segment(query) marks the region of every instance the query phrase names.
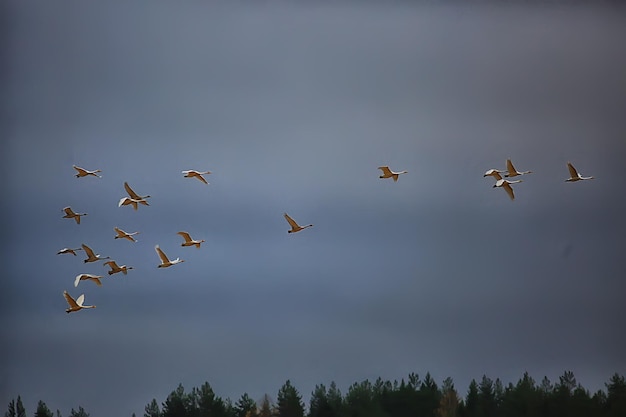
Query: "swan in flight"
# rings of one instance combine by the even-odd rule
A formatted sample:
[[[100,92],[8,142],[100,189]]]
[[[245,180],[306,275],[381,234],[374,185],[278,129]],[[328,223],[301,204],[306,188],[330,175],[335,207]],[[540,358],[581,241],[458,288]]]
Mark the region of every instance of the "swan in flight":
[[[203,176],[203,175],[207,174],[211,174],[211,171],[206,171],[202,172],[194,170],[186,170],[181,172],[186,175],[183,177],[191,178],[195,177],[196,178],[205,184],[209,184]]]
[[[484,177],[488,176],[492,176],[493,177],[497,180],[501,180],[502,178],[503,177],[499,174],[505,173],[507,171],[503,171],[495,169],[489,169],[489,170],[485,172]]]
[[[513,184],[522,182],[522,180],[511,181],[503,179],[499,179],[493,186],[494,188],[496,187],[500,187],[505,189],[511,200],[514,200],[514,193],[512,188],[510,184]]]
[[[75,256],[77,256],[76,251],[81,250],[83,249],[81,248],[64,248],[57,252],[57,254],[66,254],[70,253],[74,255]]]
[[[103,257],[102,256],[98,254],[94,254],[93,250],[88,246],[84,244],[81,245],[88,257],[83,261],[86,263],[91,262],[95,262],[99,260],[106,259],[110,259],[110,257],[109,256]]]
[[[108,272],[109,276],[110,275],[121,272],[125,275],[126,275],[128,270],[133,269],[135,269],[131,266],[128,266],[124,265],[118,266],[116,262],[113,260],[104,263],[105,266],[109,266],[111,268]]]
[[[565,180],[567,182],[573,182],[581,180],[587,180],[594,179],[594,176],[586,177],[581,176],[570,162],[568,162],[567,165],[569,170],[570,176],[571,177]]]
[[[306,228],[314,226],[311,224],[305,226],[301,226],[286,213],[284,213],[284,216],[286,220],[290,225],[292,230],[288,230],[288,233],[295,233],[300,231]]]
[[[145,200],[137,200],[127,197],[122,197],[118,203],[118,207],[129,205],[133,206],[134,210],[137,210],[138,206],[138,203],[148,206],[149,206],[148,202]]]
[[[133,242],[136,242],[136,240],[133,236],[139,233],[138,231],[130,233],[128,233],[117,227],[114,227],[114,231],[115,230],[117,234],[114,238],[117,239],[121,238],[126,239]]]
[[[77,287],[80,281],[85,280],[91,280],[95,282],[97,286],[101,286],[102,284],[100,280],[101,276],[94,275],[90,274],[80,274],[75,277],[74,286]]]
[[[63,292],[64,297],[69,305],[69,309],[66,309],[66,313],[78,311],[82,309],[91,308],[96,308],[96,305],[84,305],[84,294],[82,294],[75,300],[69,295],[67,291]]]
[[[195,245],[197,247],[195,248],[200,248],[201,244],[202,243],[206,241],[204,240],[193,240],[188,232],[182,231],[178,232],[177,233],[177,234],[183,237],[184,241],[181,245],[182,246],[191,246]]]
[[[134,190],[129,186],[127,182],[124,182],[124,187],[126,191],[133,200],[144,200],[151,197],[150,195],[142,196],[141,196],[134,192]]]
[[[532,173],[532,171],[524,171],[520,172],[515,169],[511,161],[511,159],[507,159],[506,163],[507,165],[507,173],[505,173],[505,177],[513,177],[521,175],[528,174]]]
[[[94,177],[103,178],[99,175],[96,174],[102,171],[98,169],[93,171],[90,171],[83,168],[73,165],[73,167],[77,172],[76,177],[78,178],[88,176],[96,176]]]
[[[88,214],[86,213],[76,213],[68,206],[63,209],[63,210],[66,214],[62,217],[65,218],[74,218],[77,224],[81,224],[80,223],[81,216],[85,216]]]
[[[403,171],[397,172],[391,171],[389,167],[387,166],[381,166],[377,168],[380,169],[383,173],[384,174],[378,177],[382,179],[389,178],[393,178],[393,179],[395,183],[398,179],[399,175],[402,174],[408,173],[408,171]]]
[[[157,266],[160,268],[164,267],[163,268],[171,266],[180,263],[185,261],[180,259],[181,258],[177,258],[174,260],[170,261],[164,252],[160,249],[159,245],[155,245],[155,249],[162,263]]]

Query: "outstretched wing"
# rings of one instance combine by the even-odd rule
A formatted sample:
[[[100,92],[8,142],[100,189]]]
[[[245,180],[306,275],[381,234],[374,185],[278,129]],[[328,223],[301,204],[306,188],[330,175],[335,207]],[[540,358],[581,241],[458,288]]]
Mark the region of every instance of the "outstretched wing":
[[[70,207],[68,206],[63,209],[66,214],[66,215],[70,216],[74,216],[76,215]]]
[[[89,258],[95,257],[95,255],[92,249],[86,245],[85,244],[81,244],[81,245],[83,249],[87,254]]]
[[[86,175],[88,174],[86,170],[82,168],[75,165],[73,165],[73,168],[81,175]]]
[[[126,191],[132,199],[139,200],[141,200],[141,197],[133,191],[131,187],[129,186],[127,182],[124,182],[124,187]]]
[[[203,177],[201,173],[198,173],[194,176],[197,178],[202,182],[203,182],[203,183],[208,185],[208,183],[204,177]]]
[[[579,176],[578,172],[570,162],[567,163],[571,179],[572,178],[578,178]]]
[[[79,307],[82,307],[84,302],[84,294],[82,294],[77,298],[76,303]]]
[[[105,262],[104,263],[103,265],[107,265],[113,270],[119,269],[119,268],[115,261],[113,260]]]
[[[383,174],[387,176],[393,175],[392,174],[392,173],[388,166],[381,166],[377,168],[381,170],[382,170]]]
[[[503,187],[509,196],[511,200],[514,200],[514,193],[512,187],[508,184],[510,183],[505,182],[502,187]]]
[[[284,216],[286,220],[291,226],[292,228],[296,228],[300,227],[296,222],[296,221],[291,218],[287,213],[284,213]]]
[[[78,308],[80,307],[75,300],[71,297],[67,291],[65,291],[64,290],[63,295],[67,303],[69,304],[70,308]]]
[[[190,234],[184,231],[179,231],[181,232],[177,232],[177,234],[183,237],[186,242],[188,242],[192,241]]]
[[[517,174],[517,170],[514,167],[511,160],[509,159],[507,159],[506,164],[507,166],[508,176],[514,176]]]
[[[118,236],[122,238],[127,236],[127,233],[117,227],[114,227],[114,229],[118,235]]]
[[[164,263],[168,263],[170,262],[168,258],[165,254],[160,248],[158,244],[157,246],[156,244],[155,249],[163,264]]]

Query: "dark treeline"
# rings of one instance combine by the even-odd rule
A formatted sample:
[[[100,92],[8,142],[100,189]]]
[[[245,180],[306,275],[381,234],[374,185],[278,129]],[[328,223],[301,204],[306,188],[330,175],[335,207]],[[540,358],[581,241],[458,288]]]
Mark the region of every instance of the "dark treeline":
[[[379,378],[373,382],[367,380],[352,384],[344,396],[333,381],[329,386],[317,385],[311,394],[309,405],[306,407],[301,395],[288,379],[279,390],[275,402],[267,394],[257,402],[244,393],[236,402],[217,396],[208,382],[187,392],[181,383],[160,405],[156,398],[145,406],[144,417],[535,417],[626,417],[626,382],[624,376],[615,373],[605,385],[607,390],[599,390],[592,394],[577,382],[572,372],[567,371],[553,384],[546,376],[538,383],[526,373],[515,384],[509,383],[505,386],[499,379],[493,380],[484,375],[479,381],[472,380],[464,397],[459,395],[451,378],[446,378],[439,386],[428,372],[423,379],[413,373],[405,380],[390,382]],[[26,412],[19,396],[10,402],[5,417],[26,417]],[[58,409],[54,415],[43,401],[39,401],[34,417],[62,417]],[[69,417],[90,417],[83,407],[71,411]]]

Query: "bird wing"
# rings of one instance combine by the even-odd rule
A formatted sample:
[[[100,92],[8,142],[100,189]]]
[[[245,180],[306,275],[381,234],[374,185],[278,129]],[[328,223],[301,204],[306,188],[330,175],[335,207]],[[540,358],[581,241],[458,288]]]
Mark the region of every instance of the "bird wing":
[[[114,227],[114,229],[118,235],[118,236],[122,238],[127,236],[128,234],[121,229],[117,228],[119,227]]]
[[[508,182],[505,182],[502,186],[505,190],[511,199],[512,200],[514,200],[514,193],[512,188]]]
[[[83,249],[87,254],[89,258],[94,257],[95,257],[95,255],[92,249],[86,245],[84,244],[81,245]]]
[[[572,178],[578,178],[579,176],[578,172],[570,162],[567,163],[571,179]]]
[[[84,274],[80,274],[75,277],[74,286],[77,287],[83,275]]]
[[[208,184],[207,180],[201,175],[203,174],[197,173],[195,176],[201,181],[205,184]]]
[[[75,300],[71,297],[67,291],[64,291],[63,295],[70,307],[71,308],[78,308],[80,307]]]
[[[84,169],[75,165],[73,165],[73,167],[78,173],[83,175],[87,175],[87,171]]]
[[[170,262],[168,258],[165,254],[160,248],[158,244],[157,246],[156,244],[155,249],[163,264],[164,263],[168,263]]]
[[[386,175],[392,175],[392,171],[390,170],[388,166],[381,166],[377,168],[381,170],[382,170],[383,174]]]
[[[108,265],[113,270],[119,269],[119,267],[114,260],[110,260],[112,261],[104,262],[104,265]]]
[[[131,198],[137,200],[141,200],[141,197],[133,191],[131,187],[129,186],[127,182],[124,182],[124,185],[125,189]]]
[[[292,228],[296,228],[301,227],[286,213],[284,213],[284,216],[286,220],[292,227]]]
[[[76,299],[76,303],[78,307],[82,307],[84,302],[84,294],[82,294]]]
[[[63,209],[65,213],[69,216],[74,216],[76,215],[70,207],[66,207]]]
[[[517,172],[512,163],[510,159],[507,159],[506,163],[507,167],[508,174],[514,176]]]
[[[182,231],[181,231],[177,233],[177,234],[183,237],[186,242],[188,242],[192,241],[192,238],[191,238],[189,233]]]
[[[102,285],[101,280],[97,277],[92,277],[89,279],[94,280],[97,285],[97,286],[101,286]]]

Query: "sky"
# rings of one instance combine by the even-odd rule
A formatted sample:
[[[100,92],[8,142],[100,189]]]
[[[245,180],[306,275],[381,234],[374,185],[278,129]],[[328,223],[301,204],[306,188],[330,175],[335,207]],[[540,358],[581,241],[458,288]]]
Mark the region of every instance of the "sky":
[[[0,407],[20,395],[30,416],[41,399],[65,415],[80,405],[93,416],[141,414],[153,397],[161,403],[180,382],[187,390],[208,381],[218,395],[236,400],[245,392],[257,400],[267,392],[272,398],[288,378],[307,401],[315,385],[335,381],[344,394],[353,382],[380,377],[391,380],[430,372],[438,383],[450,376],[463,397],[472,378],[491,377],[514,383],[527,370],[537,381],[547,375],[553,382],[568,369],[592,392],[603,387],[613,373],[626,374],[624,237],[626,232],[626,181],[620,164],[626,154],[626,53],[626,13],[616,6],[536,6],[410,2],[387,4],[262,2],[234,6],[208,2],[5,2],[1,68],[3,215],[2,344],[0,382]],[[57,255],[58,250],[83,244],[135,269],[109,277],[101,263],[83,263],[84,255]],[[514,202],[483,173],[490,168],[504,169],[508,157],[520,171],[533,170],[514,186]],[[141,195],[150,194],[149,207],[117,207],[125,180]],[[98,308],[67,314],[63,290]],[[172,258],[181,257],[185,263],[157,269],[156,243]],[[593,180],[566,184],[568,160]],[[283,212],[314,227],[289,235]],[[103,286],[73,281],[79,272],[105,275]],[[209,185],[182,176],[186,169],[210,170]],[[76,178],[72,165],[102,170],[102,178]],[[180,230],[205,241],[200,249],[181,246]],[[379,178],[381,165],[408,172],[395,181]],[[65,206],[87,213],[80,225],[62,217]],[[137,244],[114,238],[116,226],[130,232],[139,231]]]

